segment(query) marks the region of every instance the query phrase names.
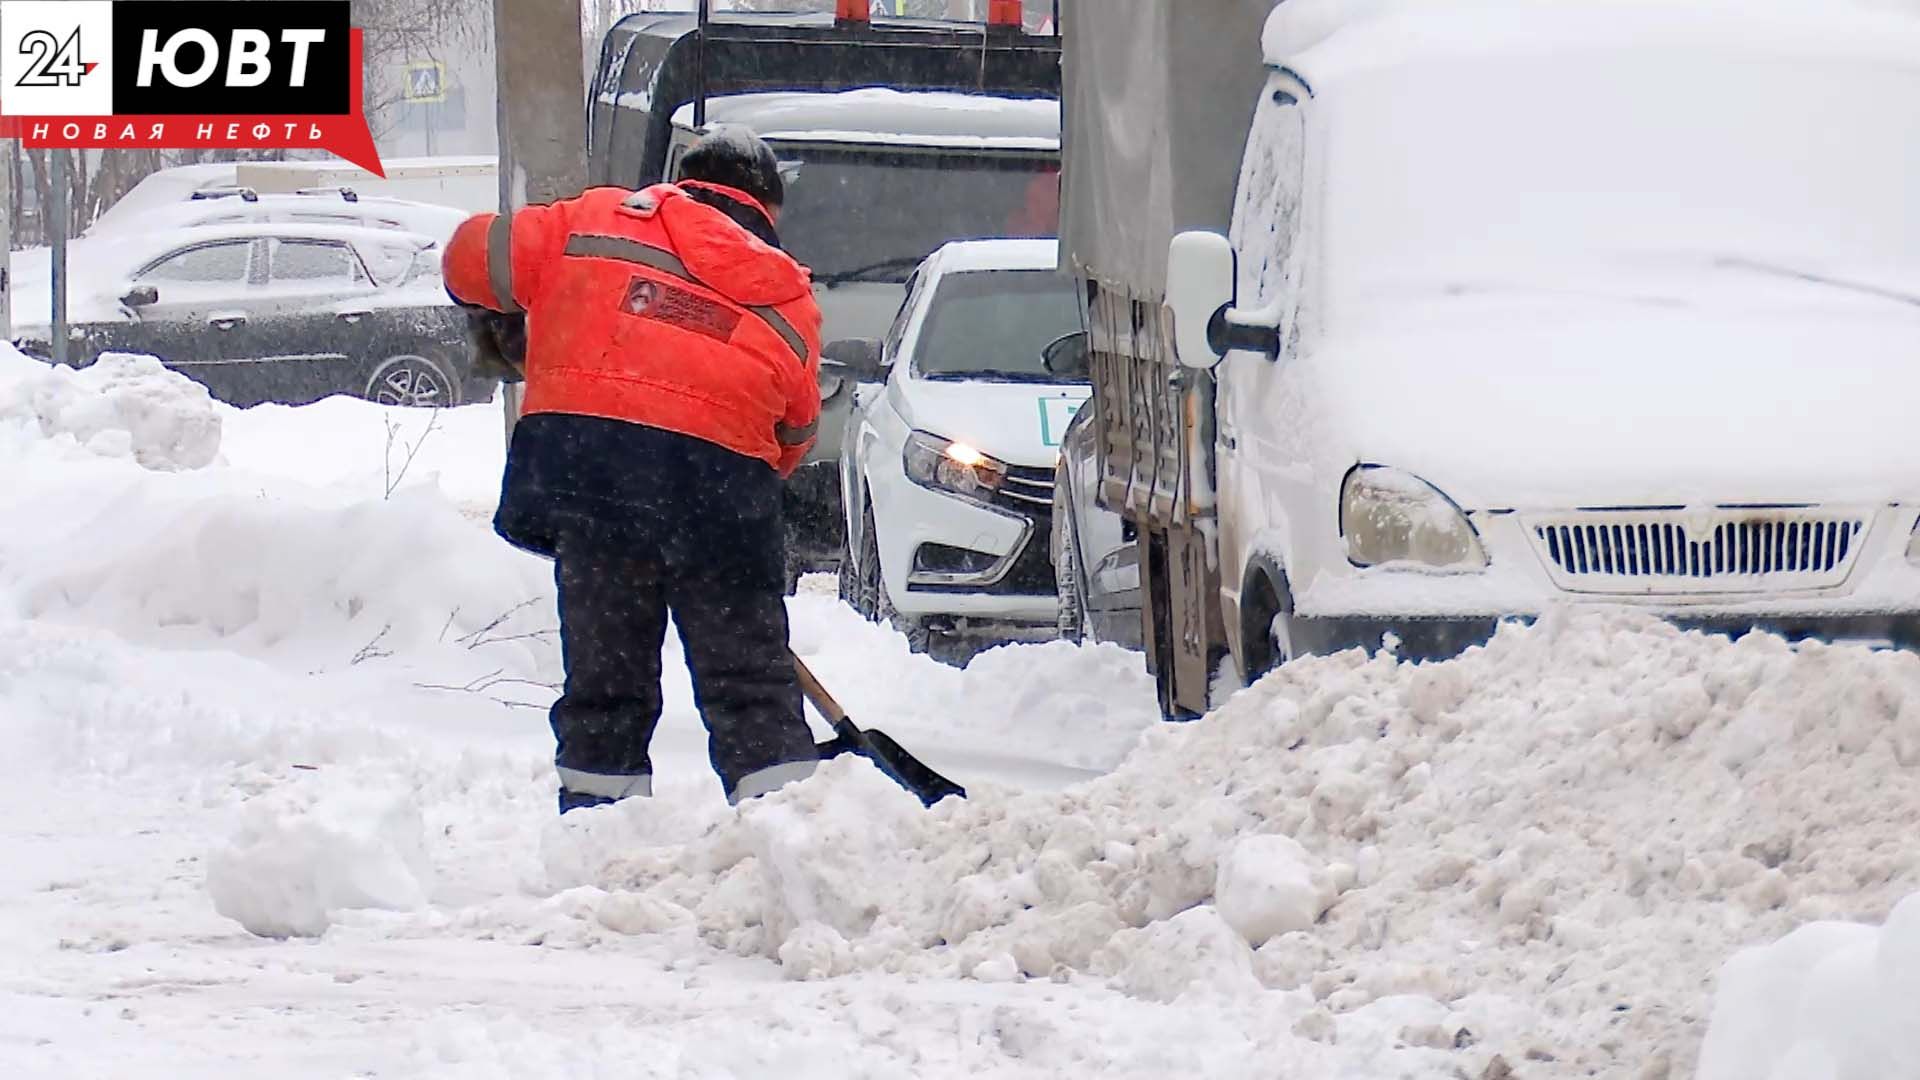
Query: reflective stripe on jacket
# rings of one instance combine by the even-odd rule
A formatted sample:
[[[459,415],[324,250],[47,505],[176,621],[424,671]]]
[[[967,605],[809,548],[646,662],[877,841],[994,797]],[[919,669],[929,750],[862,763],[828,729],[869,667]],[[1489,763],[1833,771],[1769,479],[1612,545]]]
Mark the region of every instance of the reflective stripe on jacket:
[[[527,312],[526,414],[564,413],[627,421],[701,438],[791,473],[811,445],[819,414],[818,375],[821,318],[805,267],[678,187],[662,184],[637,192],[601,187],[551,205],[526,207],[507,220],[486,213],[461,224],[444,253],[445,282],[455,298],[495,310]],[[713,190],[758,209],[749,195],[717,186]]]

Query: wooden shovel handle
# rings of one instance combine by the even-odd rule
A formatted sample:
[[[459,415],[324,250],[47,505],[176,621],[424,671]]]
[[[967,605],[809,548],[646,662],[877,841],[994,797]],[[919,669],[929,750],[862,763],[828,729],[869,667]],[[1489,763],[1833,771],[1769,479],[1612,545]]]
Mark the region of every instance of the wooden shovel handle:
[[[831,725],[837,727],[848,720],[848,715],[797,654],[791,656],[798,681],[804,695]]]

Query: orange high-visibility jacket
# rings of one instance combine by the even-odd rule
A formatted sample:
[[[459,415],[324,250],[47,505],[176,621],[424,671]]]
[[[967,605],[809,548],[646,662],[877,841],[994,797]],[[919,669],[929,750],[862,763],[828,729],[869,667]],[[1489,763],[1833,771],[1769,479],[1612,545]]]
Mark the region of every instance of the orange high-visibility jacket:
[[[806,268],[679,187],[662,183],[639,192],[601,187],[550,205],[525,207],[506,219],[483,213],[460,225],[445,251],[443,270],[449,293],[463,302],[527,316],[525,414],[566,413],[634,422],[702,439],[768,462],[784,476],[793,472],[811,445],[819,416],[818,373],[821,321]],[[755,209],[760,205],[739,190],[706,184],[708,188]]]

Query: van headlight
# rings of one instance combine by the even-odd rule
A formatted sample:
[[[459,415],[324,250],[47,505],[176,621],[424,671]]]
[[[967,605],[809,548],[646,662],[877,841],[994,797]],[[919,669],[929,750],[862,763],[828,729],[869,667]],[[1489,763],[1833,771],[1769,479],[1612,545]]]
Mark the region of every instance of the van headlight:
[[[918,485],[978,502],[987,502],[1004,482],[1008,470],[1006,465],[969,445],[916,430],[906,440],[903,454],[905,474]]]
[[[1400,470],[1375,466],[1360,466],[1348,473],[1341,496],[1341,527],[1350,561],[1361,568],[1400,562],[1444,570],[1475,570],[1487,567],[1488,559],[1472,525],[1457,504],[1422,479]]]

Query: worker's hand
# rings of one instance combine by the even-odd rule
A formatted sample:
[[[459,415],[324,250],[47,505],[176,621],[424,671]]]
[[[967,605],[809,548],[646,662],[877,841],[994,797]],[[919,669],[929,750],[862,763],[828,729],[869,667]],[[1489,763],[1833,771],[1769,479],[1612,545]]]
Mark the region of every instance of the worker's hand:
[[[484,377],[493,377],[508,383],[524,382],[526,339],[525,318],[523,314],[503,314],[473,305],[461,304],[467,320],[473,370]]]

